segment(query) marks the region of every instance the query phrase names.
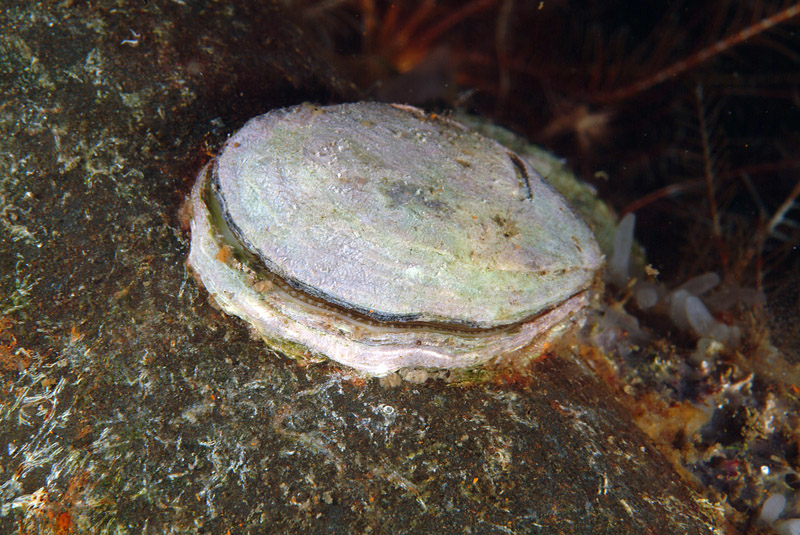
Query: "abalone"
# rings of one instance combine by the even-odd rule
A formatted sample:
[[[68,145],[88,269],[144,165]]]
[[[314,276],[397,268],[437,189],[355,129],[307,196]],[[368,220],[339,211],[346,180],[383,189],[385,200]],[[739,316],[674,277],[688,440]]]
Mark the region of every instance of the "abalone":
[[[356,103],[322,107],[307,104],[273,111],[253,119],[227,141],[220,154],[201,171],[191,194],[191,249],[187,263],[217,303],[226,312],[244,319],[271,345],[288,354],[323,356],[370,374],[381,375],[403,368],[464,368],[494,361],[529,345],[540,345],[580,321],[604,261],[590,229],[523,157],[452,120],[408,106],[373,103]]]

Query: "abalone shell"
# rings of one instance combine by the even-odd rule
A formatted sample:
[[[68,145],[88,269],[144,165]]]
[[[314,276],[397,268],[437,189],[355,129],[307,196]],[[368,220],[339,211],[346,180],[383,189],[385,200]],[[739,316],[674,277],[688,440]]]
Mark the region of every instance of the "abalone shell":
[[[467,367],[493,360],[578,321],[602,265],[602,257],[590,229],[523,157],[451,120],[410,107],[371,102],[324,107],[305,105],[274,111],[253,119],[229,139],[219,156],[201,172],[192,194],[192,244],[188,264],[223,309],[246,320],[271,343],[292,354],[311,352],[378,375],[404,367]]]

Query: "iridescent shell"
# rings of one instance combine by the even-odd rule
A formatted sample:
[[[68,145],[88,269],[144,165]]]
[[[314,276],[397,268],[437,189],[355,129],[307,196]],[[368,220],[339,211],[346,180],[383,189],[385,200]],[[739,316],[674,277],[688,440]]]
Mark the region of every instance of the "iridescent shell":
[[[291,355],[318,354],[371,374],[382,375],[401,368],[467,368],[498,359],[535,342],[540,344],[578,321],[602,266],[602,257],[591,231],[523,157],[453,121],[412,107],[372,103],[359,103],[325,107],[306,105],[274,111],[253,119],[229,139],[219,156],[203,169],[192,192],[192,241],[188,264],[222,309],[249,322],[267,342]]]

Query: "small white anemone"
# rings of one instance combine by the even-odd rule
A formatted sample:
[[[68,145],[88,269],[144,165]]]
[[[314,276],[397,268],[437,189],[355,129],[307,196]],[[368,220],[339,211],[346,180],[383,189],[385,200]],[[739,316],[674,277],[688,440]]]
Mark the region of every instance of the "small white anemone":
[[[778,520],[780,516],[784,511],[786,506],[787,500],[783,494],[772,494],[763,504],[758,519],[758,523],[772,527],[778,535],[800,535],[800,518],[791,518],[782,520]]]
[[[641,310],[660,310],[667,315],[673,324],[684,332],[691,333],[700,339],[710,338],[728,347],[734,347],[740,344],[741,332],[737,327],[727,325],[717,320],[711,312],[703,296],[720,285],[720,278],[717,273],[709,272],[692,278],[673,290],[668,290],[661,285],[651,281],[637,281],[631,290],[634,301]],[[607,279],[612,285],[622,288],[631,282],[631,257],[635,219],[634,214],[628,214],[619,222],[614,239],[614,250],[608,265]],[[752,298],[747,302],[756,302]],[[742,292],[732,292],[738,295]]]

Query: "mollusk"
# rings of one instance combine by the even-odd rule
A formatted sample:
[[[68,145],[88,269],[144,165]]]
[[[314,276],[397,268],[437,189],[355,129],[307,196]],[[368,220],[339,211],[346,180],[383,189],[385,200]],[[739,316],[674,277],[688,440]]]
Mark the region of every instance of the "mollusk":
[[[603,259],[591,231],[524,158],[454,121],[407,106],[372,103],[357,103],[325,107],[305,105],[275,110],[251,120],[228,140],[220,154],[201,171],[191,194],[191,250],[187,263],[223,311],[246,320],[269,344],[290,355],[321,355],[375,376],[403,368],[466,368],[496,360],[529,345],[540,346],[579,321],[599,278]]]

